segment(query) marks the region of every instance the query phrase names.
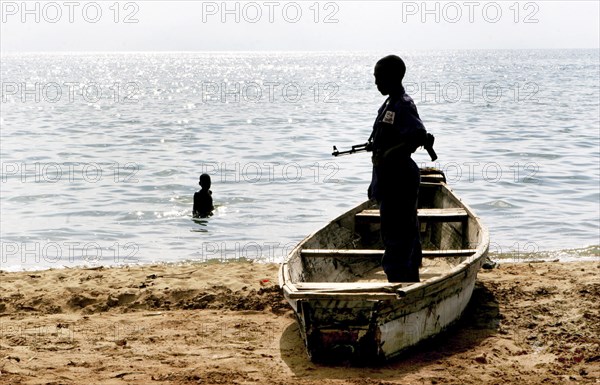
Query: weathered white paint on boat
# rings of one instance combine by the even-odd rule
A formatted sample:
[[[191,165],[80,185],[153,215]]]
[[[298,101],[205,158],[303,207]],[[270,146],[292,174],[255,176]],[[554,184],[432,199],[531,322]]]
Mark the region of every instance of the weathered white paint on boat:
[[[383,359],[391,358],[421,341],[436,335],[458,319],[470,300],[478,271],[487,256],[490,236],[471,209],[455,196],[439,171],[429,170],[422,181],[419,202],[423,221],[422,236],[425,249],[431,249],[423,269],[436,271],[421,283],[389,285],[381,275],[380,252],[375,251],[382,248],[379,235],[377,208],[372,202],[365,202],[332,221],[326,226],[306,238],[294,248],[280,268],[280,282],[284,295],[294,310],[310,357],[316,361],[342,357],[361,360],[378,358]],[[365,283],[366,278],[375,280]]]
[[[401,352],[408,347],[416,345],[420,341],[438,334],[451,324],[459,317],[466,307],[470,299],[475,281],[472,281],[457,294],[446,298],[441,301],[438,306],[430,308],[424,308],[416,312],[384,324],[380,328],[381,340],[383,343],[381,348],[385,356],[389,358]]]

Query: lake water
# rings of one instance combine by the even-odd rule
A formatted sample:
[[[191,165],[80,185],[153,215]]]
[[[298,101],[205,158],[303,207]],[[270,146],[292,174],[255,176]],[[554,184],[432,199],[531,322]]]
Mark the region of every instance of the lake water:
[[[370,52],[238,53],[195,53],[8,54],[2,56],[1,151],[1,266],[2,270],[38,269],[67,266],[192,261],[246,258],[280,262],[292,245],[366,198],[371,166],[369,154],[332,158],[332,145],[342,149],[366,141],[383,97],[377,92],[372,75],[374,63],[385,53]],[[435,135],[439,160],[432,164],[422,149],[412,157],[421,165],[442,167],[451,186],[478,214],[491,231],[491,251],[497,256],[516,259],[543,258],[600,259],[600,95],[599,50],[505,50],[497,51],[427,51],[402,53],[408,67],[404,85],[415,101],[427,129]],[[211,174],[215,216],[196,222],[191,219],[192,198],[202,171]]]

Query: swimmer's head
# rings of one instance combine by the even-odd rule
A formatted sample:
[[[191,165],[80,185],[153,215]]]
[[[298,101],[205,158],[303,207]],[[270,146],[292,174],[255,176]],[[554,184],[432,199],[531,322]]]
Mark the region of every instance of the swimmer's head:
[[[210,189],[211,185],[211,179],[209,175],[207,174],[202,174],[199,179],[199,185],[204,189]]]

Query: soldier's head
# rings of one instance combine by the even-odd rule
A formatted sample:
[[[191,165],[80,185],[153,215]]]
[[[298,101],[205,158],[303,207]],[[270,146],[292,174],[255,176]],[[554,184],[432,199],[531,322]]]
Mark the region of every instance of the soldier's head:
[[[379,91],[384,95],[386,95],[398,92],[402,89],[402,82],[406,72],[406,67],[404,61],[399,57],[395,55],[388,55],[377,62],[374,70],[375,82]]]
[[[199,184],[202,188],[207,190],[210,189],[211,185],[211,179],[209,175],[207,174],[202,174],[199,179]]]

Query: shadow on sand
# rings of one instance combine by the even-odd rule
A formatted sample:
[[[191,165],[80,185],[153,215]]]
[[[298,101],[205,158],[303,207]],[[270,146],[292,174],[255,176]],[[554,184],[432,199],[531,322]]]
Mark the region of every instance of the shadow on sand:
[[[441,359],[465,352],[479,345],[487,338],[496,334],[499,328],[500,316],[498,303],[493,293],[481,282],[477,282],[470,302],[461,319],[443,333],[422,343],[390,361],[365,367],[353,367],[346,363],[341,363],[336,366],[312,363],[308,357],[299,330],[297,322],[290,325],[283,333],[280,340],[281,357],[295,375],[304,378],[348,379],[368,376],[374,379],[391,379],[418,371],[423,368],[436,363]]]

